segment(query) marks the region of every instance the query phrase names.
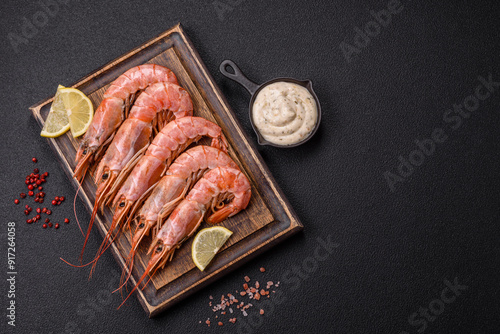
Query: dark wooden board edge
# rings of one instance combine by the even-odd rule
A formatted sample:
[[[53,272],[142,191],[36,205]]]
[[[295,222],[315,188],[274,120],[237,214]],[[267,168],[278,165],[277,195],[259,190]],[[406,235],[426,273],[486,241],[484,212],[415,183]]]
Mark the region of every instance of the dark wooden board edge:
[[[82,86],[88,81],[111,68],[118,63],[131,56],[150,45],[174,33],[178,33],[193,54],[199,68],[208,81],[218,99],[220,110],[224,110],[238,132],[238,136],[243,140],[246,147],[252,158],[258,166],[258,168],[270,187],[269,191],[275,196],[279,204],[285,211],[285,216],[281,223],[285,223],[287,227],[278,232],[255,247],[236,258],[225,266],[205,276],[192,285],[166,300],[160,302],[155,298],[157,291],[152,291],[150,287],[138,292],[139,301],[151,318],[175,303],[209,284],[222,276],[235,269],[282,240],[301,230],[303,226],[278,186],[257,150],[254,143],[249,140],[248,136],[244,133],[231,108],[210,74],[201,60],[199,55],[179,23],[177,25],[124,55],[112,61],[70,86]],[[42,106],[51,102],[53,98],[48,98],[29,108],[38,122],[42,126],[43,121],[39,112]],[[72,177],[72,172],[70,166],[63,159],[59,159],[60,163],[76,189],[78,189],[78,184]],[[112,245],[111,250],[119,265],[123,268],[125,263],[116,246]],[[251,235],[253,239],[261,236],[276,225],[271,224]],[[56,143],[53,139],[48,139],[51,147],[57,155],[61,156]],[[88,203],[87,208],[93,207],[85,193],[79,192],[81,198]],[[106,232],[102,223],[98,224],[100,233],[104,236]],[[158,304],[148,302],[148,296],[151,301],[155,300]],[[135,278],[131,277],[131,283],[135,285]],[[234,245],[227,250],[232,250],[238,245]],[[159,290],[165,290],[168,286]],[[204,90],[200,89],[203,95]]]

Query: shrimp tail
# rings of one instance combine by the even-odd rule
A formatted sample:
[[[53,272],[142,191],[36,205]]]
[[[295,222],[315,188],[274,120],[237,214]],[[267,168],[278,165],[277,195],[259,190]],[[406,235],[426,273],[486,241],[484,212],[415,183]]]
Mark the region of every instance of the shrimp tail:
[[[227,153],[228,142],[223,133],[221,131],[220,135],[212,139],[211,146],[214,147],[215,147]]]
[[[216,211],[209,216],[205,219],[207,223],[212,224],[216,224],[237,213],[242,210],[231,203],[229,205],[225,205],[222,209]]]

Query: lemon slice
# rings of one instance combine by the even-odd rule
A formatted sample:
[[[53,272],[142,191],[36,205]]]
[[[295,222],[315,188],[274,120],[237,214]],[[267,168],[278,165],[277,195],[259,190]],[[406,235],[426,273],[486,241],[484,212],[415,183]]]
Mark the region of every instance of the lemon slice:
[[[193,261],[198,268],[203,271],[224,244],[233,233],[227,229],[220,226],[215,226],[217,227],[205,228],[198,232],[194,239],[192,246],[192,257]]]
[[[92,103],[88,97],[85,94],[78,90],[73,88],[63,88],[60,92],[61,97],[68,116],[71,132],[74,138],[83,135],[87,130],[92,120],[94,111]]]
[[[48,115],[44,125],[41,132],[41,136],[46,137],[52,138],[57,137],[65,133],[70,129],[70,125],[66,110],[60,93],[65,87],[59,85]]]

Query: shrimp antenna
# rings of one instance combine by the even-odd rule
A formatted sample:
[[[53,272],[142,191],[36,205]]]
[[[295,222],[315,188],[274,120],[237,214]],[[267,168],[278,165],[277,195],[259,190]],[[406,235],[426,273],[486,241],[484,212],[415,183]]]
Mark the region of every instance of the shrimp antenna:
[[[82,187],[80,183],[75,194],[74,200],[73,203],[73,207],[75,218],[75,219],[83,237],[85,237],[85,234],[84,234],[78,219],[76,211],[76,202],[78,194],[78,193]]]

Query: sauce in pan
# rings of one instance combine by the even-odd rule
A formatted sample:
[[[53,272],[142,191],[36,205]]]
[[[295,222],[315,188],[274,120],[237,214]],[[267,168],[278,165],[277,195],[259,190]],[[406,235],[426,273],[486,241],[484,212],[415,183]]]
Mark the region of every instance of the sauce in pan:
[[[315,99],[305,87],[293,83],[281,81],[265,86],[258,94],[253,104],[252,113],[253,123],[264,139],[271,143],[285,146],[297,143],[305,139],[313,131],[318,120],[318,113]]]

